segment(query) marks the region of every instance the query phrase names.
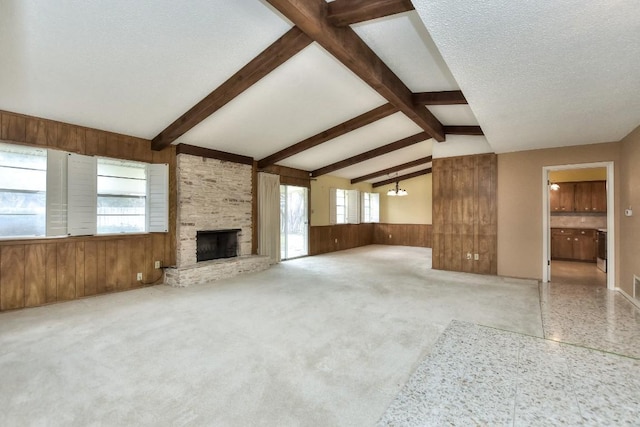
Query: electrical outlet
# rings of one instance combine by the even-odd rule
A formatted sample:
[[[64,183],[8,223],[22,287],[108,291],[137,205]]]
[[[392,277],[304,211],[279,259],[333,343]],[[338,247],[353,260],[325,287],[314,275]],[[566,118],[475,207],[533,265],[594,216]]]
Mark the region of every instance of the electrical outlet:
[[[466,255],[466,259],[469,260],[473,259],[472,258],[472,254],[471,253],[467,253]]]
[[[389,239],[393,238],[392,237],[392,234],[389,234]]]
[[[161,261],[155,261],[154,266],[155,269],[160,269],[161,267]]]
[[[337,245],[338,242],[338,240],[336,237],[334,241]]]
[[[477,254],[474,254],[474,260],[477,260],[475,261],[479,260],[479,254],[475,253]]]
[[[143,273],[139,272],[137,274],[137,279],[138,281],[142,281],[143,277]]]

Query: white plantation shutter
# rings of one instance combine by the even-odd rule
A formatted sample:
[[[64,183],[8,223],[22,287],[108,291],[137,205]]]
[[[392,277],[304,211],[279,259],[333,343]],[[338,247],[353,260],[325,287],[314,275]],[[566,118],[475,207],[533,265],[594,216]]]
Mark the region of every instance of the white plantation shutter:
[[[376,222],[376,223],[380,221],[379,217],[380,207],[379,208],[380,200],[380,194],[378,193],[370,193],[370,201],[369,199],[370,207],[370,216],[369,221],[372,222]]]
[[[334,188],[330,188],[329,193],[329,217],[330,215],[329,221],[332,225],[337,223],[336,197],[336,191],[338,191]]]
[[[97,222],[97,162],[94,157],[68,153],[67,193],[68,215],[67,231],[70,236],[96,234]]]
[[[66,236],[68,232],[67,227],[67,162],[69,153],[57,150],[47,150],[47,180],[46,203],[46,236]]]
[[[347,223],[354,224],[360,224],[360,205],[359,201],[360,197],[360,193],[359,190],[347,190],[347,210],[348,208],[347,217]]]
[[[168,164],[148,164],[147,169],[147,232],[168,232],[169,188],[169,171]]]

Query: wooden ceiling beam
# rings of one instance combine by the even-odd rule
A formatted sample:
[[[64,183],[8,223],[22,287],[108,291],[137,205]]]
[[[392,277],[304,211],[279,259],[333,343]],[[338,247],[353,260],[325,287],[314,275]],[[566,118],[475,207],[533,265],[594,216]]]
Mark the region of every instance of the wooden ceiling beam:
[[[373,189],[374,188],[394,183],[401,181],[432,173],[432,168],[429,168],[422,170],[397,177],[383,181],[377,182],[372,184]]]
[[[426,108],[414,105],[411,92],[404,84],[358,35],[349,27],[335,27],[327,20],[328,4],[325,0],[266,0],[275,8],[326,50],[421,128],[438,141],[445,141],[445,134],[442,124]]]
[[[382,17],[413,10],[415,9],[410,0],[336,0],[329,4],[327,18],[330,23],[335,26],[341,27]]]
[[[378,177],[386,175],[413,167],[428,163],[432,161],[432,156],[428,156],[426,157],[409,162],[382,170],[358,177],[351,180],[351,184],[354,184],[365,181],[369,179]]]
[[[360,154],[349,158],[318,169],[311,172],[311,177],[316,177],[327,174],[336,170],[342,169],[355,164],[392,152],[426,140],[430,138],[430,135],[425,132],[422,132],[411,136]]]
[[[484,134],[480,126],[444,126],[445,133],[453,135],[471,135],[480,136],[484,135]]]
[[[462,91],[457,90],[455,91],[447,91],[431,92],[413,93],[412,97],[414,105],[419,106],[444,105],[453,105],[466,104],[468,103]]]
[[[263,169],[280,161],[330,140],[367,125],[397,112],[396,108],[390,104],[385,104],[363,114],[331,128],[288,147],[258,161],[258,168]]]
[[[160,150],[166,147],[247,89],[282,64],[313,42],[306,34],[297,27],[293,27],[286,33],[221,85],[165,129],[152,140],[152,150]]]

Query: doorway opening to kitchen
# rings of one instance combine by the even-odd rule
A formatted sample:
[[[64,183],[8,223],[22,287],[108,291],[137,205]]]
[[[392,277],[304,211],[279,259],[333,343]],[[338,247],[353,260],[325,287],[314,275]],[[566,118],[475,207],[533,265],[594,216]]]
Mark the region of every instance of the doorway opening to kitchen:
[[[571,283],[607,287],[611,289],[615,287],[613,239],[614,220],[613,162],[596,163],[543,167],[543,281],[554,283]]]

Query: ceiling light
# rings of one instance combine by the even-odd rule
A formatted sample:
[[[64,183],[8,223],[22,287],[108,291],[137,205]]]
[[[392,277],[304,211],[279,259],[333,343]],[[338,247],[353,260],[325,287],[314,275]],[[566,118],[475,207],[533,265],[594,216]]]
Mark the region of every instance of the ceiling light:
[[[550,185],[550,189],[554,191],[558,191],[560,187],[559,184],[555,183],[553,183]]]
[[[407,196],[408,194],[407,190],[401,189],[399,187],[399,181],[395,183],[395,188],[388,189],[387,196]]]

